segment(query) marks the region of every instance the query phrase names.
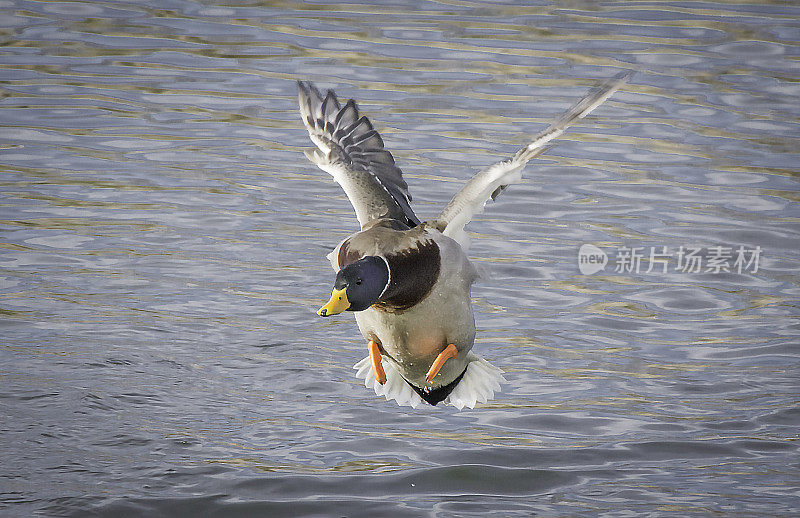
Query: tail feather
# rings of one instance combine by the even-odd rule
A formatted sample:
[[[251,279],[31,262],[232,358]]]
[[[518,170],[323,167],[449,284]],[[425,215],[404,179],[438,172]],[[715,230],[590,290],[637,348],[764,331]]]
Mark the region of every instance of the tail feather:
[[[494,366],[486,360],[470,351],[467,356],[468,362],[466,370],[461,380],[442,402],[453,406],[460,410],[466,407],[473,408],[479,403],[485,403],[494,398],[496,392],[500,392],[502,383],[507,383],[502,370]],[[356,377],[363,379],[366,387],[373,389],[376,395],[385,397],[386,401],[395,400],[399,406],[410,406],[414,408],[425,402],[402,376],[402,374],[392,362],[382,358],[382,363],[387,380],[383,385],[376,382],[370,357],[367,356],[352,367],[356,370]]]

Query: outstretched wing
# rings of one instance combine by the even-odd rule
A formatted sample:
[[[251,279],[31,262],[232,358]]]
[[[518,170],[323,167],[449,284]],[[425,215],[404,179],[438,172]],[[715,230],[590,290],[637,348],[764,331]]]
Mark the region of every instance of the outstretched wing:
[[[305,155],[319,167],[333,176],[334,180],[341,185],[355,210],[357,218],[362,227],[372,220],[383,217],[396,219],[411,227],[420,223],[410,206],[411,197],[408,193],[408,187],[390,152],[384,148],[383,141],[366,116],[360,116],[355,102],[351,99],[342,107],[333,91],[328,90],[324,97],[311,83],[298,81],[300,113],[311,138],[319,149]]]
[[[481,213],[487,201],[496,198],[509,184],[521,182],[523,169],[529,160],[546,151],[546,144],[561,135],[571,124],[584,117],[600,105],[629,80],[632,73],[626,72],[597,87],[546,129],[539,133],[532,142],[520,150],[511,158],[493,165],[477,173],[453,198],[438,217],[434,224],[442,232],[465,246],[469,242],[463,227],[477,214]]]

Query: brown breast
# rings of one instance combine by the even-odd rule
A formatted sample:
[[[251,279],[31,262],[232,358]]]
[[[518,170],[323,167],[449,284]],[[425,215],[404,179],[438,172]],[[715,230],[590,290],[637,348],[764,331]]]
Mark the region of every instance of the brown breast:
[[[408,230],[400,230],[383,226],[378,226],[358,233],[343,242],[339,249],[337,260],[340,269],[367,255],[381,255],[386,258],[390,271],[390,283],[375,308],[391,312],[399,312],[414,306],[425,298],[431,291],[438,280],[441,266],[441,260],[439,246],[425,234],[425,229],[418,227]]]

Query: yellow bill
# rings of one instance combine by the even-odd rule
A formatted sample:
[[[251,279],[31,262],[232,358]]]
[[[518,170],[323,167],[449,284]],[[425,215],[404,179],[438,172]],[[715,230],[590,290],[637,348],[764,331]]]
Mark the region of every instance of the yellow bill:
[[[350,307],[350,303],[347,297],[346,288],[339,290],[334,288],[329,302],[319,309],[317,314],[324,317],[338,314],[346,310]]]

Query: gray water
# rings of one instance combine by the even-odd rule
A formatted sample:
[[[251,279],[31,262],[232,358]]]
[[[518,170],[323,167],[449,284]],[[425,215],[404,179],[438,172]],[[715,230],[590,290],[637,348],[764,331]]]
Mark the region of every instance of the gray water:
[[[529,5],[451,1],[377,5],[236,1],[220,5],[180,0],[65,2],[8,0],[0,2],[0,324],[0,514],[7,516],[612,516],[791,516],[800,510],[798,439],[798,324],[800,65],[800,8],[785,2],[541,2]],[[350,367],[367,353],[352,316],[322,320],[314,314],[329,294],[334,275],[324,255],[358,226],[341,188],[301,154],[312,146],[297,114],[295,80],[304,79],[359,100],[403,168],[420,218],[432,218],[474,171],[509,155],[598,82],[623,70],[637,71],[631,82],[526,169],[526,183],[512,187],[473,222],[471,255],[487,276],[473,291],[478,334],[475,350],[505,371],[509,382],[493,402],[460,412],[450,407],[401,408],[365,389]],[[717,246],[730,253],[726,271],[679,269],[677,251],[693,248],[708,262]],[[578,247],[592,243],[610,257],[605,270],[586,276],[578,270]],[[623,260],[632,247],[644,256],[638,271]],[[654,259],[664,246],[673,257],[665,264]],[[751,262],[734,264],[740,246]]]

